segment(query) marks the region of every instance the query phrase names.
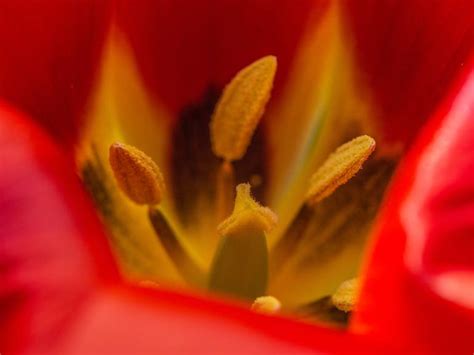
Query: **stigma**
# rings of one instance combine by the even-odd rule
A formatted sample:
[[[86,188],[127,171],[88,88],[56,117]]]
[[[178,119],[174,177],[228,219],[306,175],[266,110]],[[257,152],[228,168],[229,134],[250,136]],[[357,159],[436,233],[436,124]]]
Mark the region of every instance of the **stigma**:
[[[247,183],[243,184],[239,184],[236,188],[237,193],[233,213],[216,228],[220,235],[224,235],[252,229],[263,231],[267,233],[273,229],[277,223],[277,216],[270,208],[261,206],[260,204],[253,199],[250,193],[251,185]]]

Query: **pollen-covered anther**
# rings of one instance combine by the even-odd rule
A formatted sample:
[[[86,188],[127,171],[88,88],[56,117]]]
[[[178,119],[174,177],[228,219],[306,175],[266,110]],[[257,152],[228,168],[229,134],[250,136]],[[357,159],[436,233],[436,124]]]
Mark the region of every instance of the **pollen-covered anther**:
[[[257,312],[272,314],[274,314],[280,311],[281,307],[281,305],[280,301],[276,298],[272,296],[264,296],[256,298],[251,307],[251,309]]]
[[[332,296],[331,298],[333,305],[341,311],[348,312],[352,311],[354,307],[357,300],[359,289],[359,280],[356,278],[354,278],[343,282]]]
[[[252,198],[250,192],[251,186],[248,184],[239,184],[236,189],[237,193],[234,208],[232,215],[222,222],[218,227],[218,231],[220,235],[224,235],[232,233],[236,231],[250,229],[261,230],[268,233],[274,228],[277,222],[277,215],[267,207],[262,206]]]
[[[356,174],[361,168],[363,163],[365,162],[375,149],[376,143],[374,139],[366,135],[362,135],[342,145],[336,149],[313,175],[310,181],[310,187],[306,196],[306,201],[310,206],[315,204],[331,194],[340,186],[344,184]]]
[[[258,123],[264,112],[267,103],[270,97],[277,66],[277,61],[275,56],[266,56],[254,62],[240,71],[225,88],[223,93],[215,109],[211,120],[210,127],[212,148],[215,155],[229,161],[239,160],[243,157],[251,140],[253,134]]]
[[[140,150],[132,146],[121,143],[115,143],[110,146],[109,153],[109,161],[118,184],[122,191],[133,201],[138,204],[147,205],[154,205],[160,203],[165,189],[164,179],[158,167],[152,159]]]

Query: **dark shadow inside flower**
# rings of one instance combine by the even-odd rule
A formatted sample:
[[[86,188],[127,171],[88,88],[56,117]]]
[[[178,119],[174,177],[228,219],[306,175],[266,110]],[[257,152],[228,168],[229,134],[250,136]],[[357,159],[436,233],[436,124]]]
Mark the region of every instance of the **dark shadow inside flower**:
[[[204,94],[200,102],[185,107],[180,114],[176,125],[173,130],[173,145],[170,149],[169,155],[171,160],[173,197],[175,202],[176,210],[181,222],[184,226],[191,226],[202,218],[202,213],[199,209],[199,200],[205,200],[205,205],[213,205],[216,198],[216,185],[209,182],[215,181],[220,161],[212,152],[209,128],[212,113],[221,91],[211,86]],[[253,193],[257,200],[264,202],[264,192],[266,173],[266,149],[262,127],[258,127],[247,152],[243,159],[235,163],[236,183],[243,183],[258,179],[258,184],[254,183]]]

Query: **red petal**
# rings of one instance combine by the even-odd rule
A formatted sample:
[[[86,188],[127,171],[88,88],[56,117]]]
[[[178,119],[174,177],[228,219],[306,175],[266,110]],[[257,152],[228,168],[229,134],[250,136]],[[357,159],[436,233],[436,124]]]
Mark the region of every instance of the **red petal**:
[[[103,38],[107,28],[110,10],[109,1],[96,1],[92,0],[78,1],[53,0],[47,1],[11,1],[5,0],[0,2],[0,96],[34,116],[57,137],[66,142],[74,140],[84,109],[85,102],[91,88]]]
[[[474,246],[473,242],[474,224],[474,139],[474,65],[465,78],[462,88],[455,92],[432,119],[400,168],[384,212],[376,229],[377,240],[366,268],[366,281],[362,291],[358,312],[354,319],[354,328],[362,332],[379,336],[400,344],[419,344],[420,349],[450,353],[469,353],[473,350],[472,330],[474,326],[474,305],[472,298],[474,291]]]
[[[23,120],[17,113],[0,103],[0,160],[1,164],[0,185],[0,315],[0,329],[0,347],[2,352],[25,345],[43,345],[52,334],[61,335],[73,313],[91,289],[106,279],[116,278],[116,273],[99,223],[91,205],[86,198],[71,164],[67,164],[56,146],[35,127]]]
[[[222,86],[239,70],[258,58],[272,53],[278,57],[279,66],[276,87],[284,80],[300,36],[309,20],[323,13],[327,4],[326,0],[315,1],[311,0],[294,1],[290,0],[264,0],[252,1],[230,0],[226,1],[148,0],[137,2],[118,0],[118,20],[120,28],[127,33],[137,57],[144,79],[154,92],[174,111],[179,110],[186,104],[197,100],[211,84]]]
[[[472,52],[474,45],[474,4],[473,0],[435,1],[418,0],[408,1],[392,0],[388,1],[360,0],[347,0],[344,4],[349,24],[355,40],[354,44],[363,77],[371,87],[375,95],[385,134],[390,139],[412,139],[425,120],[430,116],[442,98]]]
[[[33,353],[86,354],[155,352],[160,353],[195,352],[220,353],[303,353],[316,350],[328,352],[381,351],[381,346],[370,339],[280,318],[260,315],[239,307],[194,296],[167,291],[138,289],[124,285],[118,278],[114,264],[107,249],[106,240],[92,207],[82,189],[71,165],[57,147],[38,128],[4,105],[0,103],[0,159],[2,166],[0,177],[0,275],[1,279],[0,288],[0,350],[6,353],[29,351]]]
[[[382,346],[369,339],[325,328],[281,318],[271,317],[249,312],[243,308],[170,292],[155,290],[145,290],[121,288],[116,290],[110,289],[96,294],[83,310],[81,317],[75,325],[73,332],[60,347],[58,352],[62,354],[144,353],[185,354],[192,353],[217,354],[311,354],[315,352],[334,353],[374,353],[382,351]]]

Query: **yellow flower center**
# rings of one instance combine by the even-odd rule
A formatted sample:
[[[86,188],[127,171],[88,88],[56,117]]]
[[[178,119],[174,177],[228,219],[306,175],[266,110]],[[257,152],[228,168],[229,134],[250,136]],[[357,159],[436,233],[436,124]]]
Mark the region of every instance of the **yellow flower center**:
[[[353,187],[343,188],[359,171],[375,150],[375,140],[367,135],[357,137],[340,146],[319,167],[308,182],[305,200],[291,222],[271,243],[269,237],[278,222],[277,216],[270,208],[260,205],[251,195],[251,188],[262,183],[262,176],[254,175],[242,184],[237,182],[239,160],[244,159],[271,93],[276,72],[276,57],[268,56],[256,61],[240,71],[225,88],[215,107],[209,123],[209,139],[217,164],[215,179],[204,182],[213,186],[213,201],[197,200],[197,206],[207,206],[199,216],[211,226],[209,239],[216,238],[215,248],[207,252],[212,256],[208,260],[193,248],[189,240],[199,233],[194,230],[192,224],[184,225],[169,206],[174,204],[165,190],[163,174],[150,156],[133,146],[116,142],[109,148],[109,162],[116,184],[128,199],[142,208],[129,215],[118,207],[122,203],[129,203],[121,196],[113,194],[114,184],[107,179],[106,169],[98,163],[86,162],[82,171],[84,182],[91,192],[112,234],[112,242],[124,264],[141,271],[135,278],[159,283],[160,279],[154,275],[155,269],[142,260],[153,260],[156,256],[129,233],[127,224],[121,221],[146,218],[158,241],[182,278],[188,285],[244,300],[256,311],[270,313],[291,312],[300,316],[338,322],[347,320],[345,313],[351,311],[356,300],[355,281],[344,283],[339,290],[304,307],[280,301],[277,295],[288,275],[298,275],[294,270],[301,270],[301,261],[295,261],[294,255],[312,257],[302,243],[313,237],[322,247],[321,261],[330,256],[331,252],[325,250],[335,245],[324,242],[340,232],[341,236],[356,234],[365,235],[368,221],[375,212],[364,218],[359,229],[344,226],[344,214],[352,224],[357,206],[339,212],[334,208],[341,199],[347,198],[357,190],[363,194],[372,193],[381,195],[392,170],[384,167],[377,173],[378,164],[371,164],[367,177],[361,176]],[[184,204],[175,204],[179,216],[186,215],[186,198],[193,199],[193,195],[184,195]],[[381,197],[375,196],[376,203],[367,205],[368,209],[375,208]],[[168,185],[174,186],[174,181],[167,180]],[[186,180],[192,183],[193,175]],[[273,289],[277,294],[269,295]]]

